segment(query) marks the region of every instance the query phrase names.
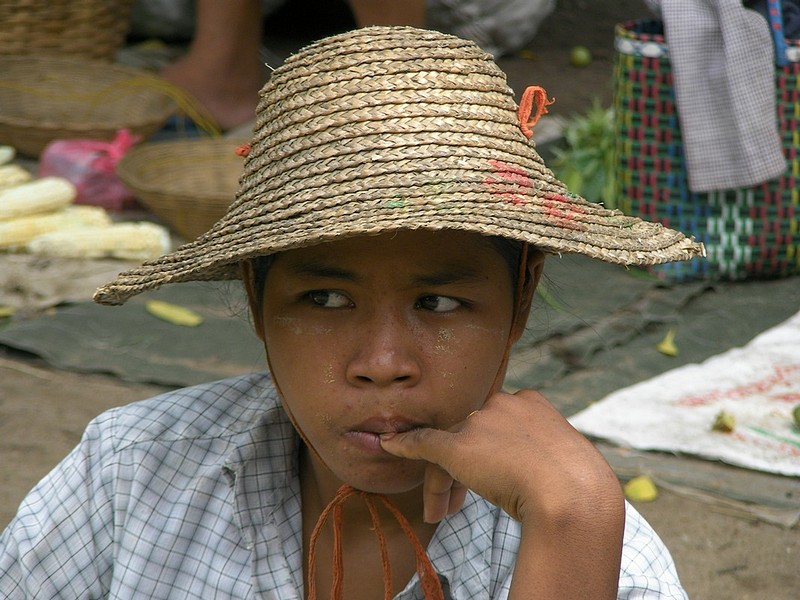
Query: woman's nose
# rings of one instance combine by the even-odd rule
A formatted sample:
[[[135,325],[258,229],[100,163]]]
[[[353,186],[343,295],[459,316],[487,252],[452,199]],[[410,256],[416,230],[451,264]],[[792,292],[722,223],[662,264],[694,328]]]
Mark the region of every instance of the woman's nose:
[[[350,383],[356,385],[372,384],[380,387],[398,384],[408,386],[413,385],[419,380],[421,372],[420,354],[411,323],[399,315],[384,314],[375,317],[359,329],[359,335],[355,336],[353,352],[347,367],[347,378]]]

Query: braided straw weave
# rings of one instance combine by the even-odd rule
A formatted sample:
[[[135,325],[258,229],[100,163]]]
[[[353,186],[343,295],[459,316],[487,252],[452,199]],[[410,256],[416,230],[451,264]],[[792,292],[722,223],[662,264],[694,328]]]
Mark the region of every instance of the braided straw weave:
[[[707,260],[659,265],[652,270],[661,278],[672,281],[760,278],[784,276],[800,273],[800,132],[800,40],[787,40],[787,64],[776,69],[776,111],[787,167],[780,177],[756,186],[705,193],[689,191],[679,118],[676,107],[669,53],[661,21],[644,20],[619,24],[616,29],[616,52],[614,83],[618,200],[623,211],[684,231],[703,243],[707,250]]]
[[[70,55],[113,61],[117,52],[123,45],[128,31],[133,0],[0,0],[0,55],[18,55],[37,54]]]
[[[675,231],[612,211],[570,194],[546,167],[522,131],[513,95],[502,72],[476,44],[449,35],[405,27],[371,27],[328,38],[306,47],[275,70],[262,92],[253,139],[236,199],[225,216],[202,236],[166,256],[123,274],[94,294],[99,303],[118,304],[136,294],[169,282],[239,278],[238,262],[254,257],[344,238],[401,229],[455,229],[525,241],[550,253],[575,252],[618,264],[649,264],[688,259],[703,253],[703,247]]]

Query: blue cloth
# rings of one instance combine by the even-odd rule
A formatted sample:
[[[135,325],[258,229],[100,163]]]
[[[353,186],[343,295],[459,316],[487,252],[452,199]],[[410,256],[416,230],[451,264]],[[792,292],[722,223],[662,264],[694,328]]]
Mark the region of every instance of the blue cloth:
[[[781,0],[780,4],[783,18],[783,32],[785,38],[794,40],[800,38],[800,1],[796,0]],[[749,8],[756,11],[769,21],[768,4],[767,0],[750,0],[744,4]]]

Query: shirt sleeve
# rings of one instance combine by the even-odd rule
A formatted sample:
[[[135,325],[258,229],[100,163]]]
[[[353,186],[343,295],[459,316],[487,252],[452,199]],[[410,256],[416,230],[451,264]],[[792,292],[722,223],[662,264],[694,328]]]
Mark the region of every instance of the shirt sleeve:
[[[663,542],[649,524],[630,504],[626,502],[626,520],[618,596],[618,600],[689,600],[679,580],[673,559]]]
[[[626,502],[626,520],[617,600],[689,600],[679,580],[673,560],[667,548],[649,524],[630,504]],[[492,596],[493,600],[501,600],[508,597],[513,577],[513,570],[506,574],[502,584]]]
[[[104,414],[88,426],[79,445],[26,496],[15,517],[0,537],[0,597],[11,600],[31,598],[41,599],[62,598],[78,599],[102,597],[105,591],[103,583],[110,576],[112,564],[113,519],[112,494],[114,448],[109,431],[114,418]]]

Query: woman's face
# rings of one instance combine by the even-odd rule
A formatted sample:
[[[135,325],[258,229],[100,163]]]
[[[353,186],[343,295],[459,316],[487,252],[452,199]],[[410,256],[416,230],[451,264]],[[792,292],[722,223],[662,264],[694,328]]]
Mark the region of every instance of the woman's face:
[[[422,484],[425,463],[397,458],[381,450],[379,434],[419,427],[450,429],[480,407],[492,390],[502,364],[512,325],[513,290],[508,264],[486,237],[462,232],[406,231],[332,242],[278,254],[268,270],[261,314],[256,316],[285,405],[309,443],[338,480],[363,490],[384,493],[401,493]]]

